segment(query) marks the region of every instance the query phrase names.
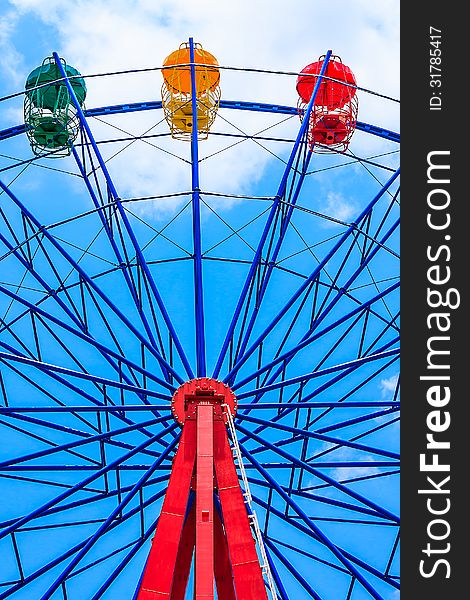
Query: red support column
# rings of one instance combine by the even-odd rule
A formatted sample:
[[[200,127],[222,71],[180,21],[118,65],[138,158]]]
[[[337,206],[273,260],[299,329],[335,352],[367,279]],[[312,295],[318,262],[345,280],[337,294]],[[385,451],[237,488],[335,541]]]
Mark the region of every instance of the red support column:
[[[188,501],[192,476],[194,468],[196,449],[196,422],[188,420],[184,426],[179,445],[173,463],[169,484],[145,569],[143,578],[137,600],[161,600],[170,598],[172,583]]]
[[[214,445],[215,449],[214,462],[218,492],[222,509],[226,536],[236,591],[237,598],[241,600],[267,600],[267,595],[256,549],[255,541],[252,534],[247,512],[239,482],[228,438],[226,427],[223,421],[214,421]]]
[[[175,568],[170,600],[184,600],[190,571],[193,553],[195,545],[195,523],[196,507],[194,501],[187,516],[183,529],[178,553]]]
[[[218,598],[221,600],[236,600],[233,578],[225,533],[220,517],[216,509],[214,512],[214,549],[215,553],[214,566],[214,571]]]
[[[214,451],[213,431],[214,419],[214,407],[212,403],[200,403],[197,407],[197,439],[196,462],[196,543],[195,566],[195,600],[214,600],[214,532],[213,527],[214,459],[213,455]]]
[[[183,427],[180,443],[174,459],[168,487],[138,595],[137,600],[184,600],[193,554],[195,549],[194,596],[195,600],[214,600],[214,584],[219,600],[268,600],[250,524],[228,438],[223,405],[227,405],[233,414],[236,410],[236,399],[232,391],[222,382],[206,378],[200,378],[184,383],[175,393],[172,400],[173,416]],[[214,490],[219,495],[221,516],[214,509]],[[188,512],[188,507],[191,485],[196,499]]]

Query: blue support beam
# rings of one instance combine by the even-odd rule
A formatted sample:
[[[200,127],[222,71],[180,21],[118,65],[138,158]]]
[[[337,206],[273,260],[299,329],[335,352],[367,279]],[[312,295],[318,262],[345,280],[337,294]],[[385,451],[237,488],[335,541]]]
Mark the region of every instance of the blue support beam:
[[[90,537],[83,540],[66,551],[62,553],[56,558],[27,576],[22,580],[20,580],[17,584],[0,595],[0,600],[6,598],[26,585],[32,582],[42,575],[52,570],[73,555],[83,548],[90,538]],[[137,506],[111,524],[108,531],[117,527],[122,523],[127,521],[134,516],[140,511],[140,506]],[[147,506],[159,499],[166,493],[166,488],[153,496],[143,504]],[[107,497],[105,495],[101,495],[99,499]]]
[[[62,414],[70,412],[78,414],[82,412],[93,412],[91,407],[87,406],[85,410],[74,411],[72,407],[68,407],[64,406],[60,407],[46,407],[46,411],[39,407],[32,407],[32,411],[29,407],[24,410],[20,407],[0,407],[0,415],[4,414],[9,416],[9,422],[2,422],[8,426],[12,418],[23,423],[48,430],[52,430],[67,435],[71,435],[83,438],[89,438],[94,434],[67,426],[61,425],[50,420],[45,420],[37,417],[31,416],[27,413],[36,413],[45,414],[57,412]],[[110,438],[106,443],[126,450],[133,450],[133,445],[128,443]],[[156,457],[160,454],[156,451],[145,449],[141,453]],[[118,411],[103,411],[99,409],[94,411],[99,417],[102,413],[112,414]],[[166,446],[165,441],[158,441],[159,445]],[[28,433],[23,424],[22,430]],[[91,428],[95,431],[101,431],[96,428]],[[109,408],[118,408],[116,405]],[[54,410],[47,410],[51,408]]]
[[[259,345],[276,325],[316,278],[327,263],[353,232],[357,231],[358,225],[370,212],[383,195],[390,187],[399,176],[400,170],[398,169],[382,187],[376,195],[365,208],[356,220],[347,229],[333,247],[326,255],[309,276],[293,294],[289,300],[241,357],[240,356],[224,380],[226,382],[231,381],[240,368],[253,353],[257,349]]]
[[[285,486],[281,486],[286,492],[304,499],[340,509],[348,512],[351,511],[360,515],[366,515],[378,519],[383,519],[376,511],[355,503],[351,503],[324,496],[307,491],[296,489],[292,489]],[[249,483],[256,486],[260,486],[269,489],[269,482],[250,476],[247,477]],[[379,522],[382,525],[389,525],[396,526],[396,523],[384,520]]]
[[[326,70],[332,52],[329,50],[326,54],[317,82],[295,141],[281,179],[275,198],[255,253],[227,332],[212,376],[216,378],[218,377],[228,349],[231,342],[241,313],[251,286],[253,282],[260,264],[265,244],[276,217],[278,216],[279,207],[287,189],[288,179],[305,137],[308,133],[309,122],[315,99],[319,89],[322,78]],[[227,376],[224,381],[231,381],[230,376]]]
[[[41,515],[45,517],[55,514],[56,515],[71,510],[113,498],[129,491],[132,489],[132,484],[125,486],[119,486],[115,489],[111,490],[86,490],[94,492],[94,495],[91,495],[63,504],[53,507]],[[165,483],[165,487],[164,491],[166,492],[167,483],[169,478],[169,474],[164,474],[147,481],[145,486],[148,487],[162,483]],[[12,525],[16,522],[17,519],[10,519],[0,523],[0,527],[4,527]],[[157,453],[155,457],[159,457]]]
[[[10,534],[27,523],[42,515],[48,510],[80,490],[84,488],[90,483],[107,473],[111,471],[133,456],[137,455],[140,451],[176,429],[178,424],[174,423],[165,430],[154,435],[135,447],[130,451],[107,464],[106,466],[91,474],[79,483],[43,504],[39,507],[32,510],[30,513],[19,518],[11,525],[0,532],[0,539]],[[174,438],[170,444],[175,444],[178,438]],[[59,468],[63,470],[63,465]]]
[[[13,127],[2,130],[0,130],[0,140],[3,140],[20,135],[26,132],[26,126],[25,124],[21,124]]]
[[[309,595],[309,597],[315,600],[324,600],[311,586],[305,578],[301,574],[273,543],[270,539],[266,539],[265,542],[267,546],[275,555],[301,585],[305,589]]]
[[[103,344],[99,342],[86,333],[69,325],[60,319],[54,316],[50,313],[30,302],[18,294],[11,291],[4,286],[0,285],[0,292],[25,306],[31,311],[43,317],[47,320],[62,328],[70,333],[87,342],[93,346],[105,356],[113,357],[120,363],[127,365],[131,369],[140,373],[166,388],[173,390],[172,386],[152,373]],[[126,379],[126,383],[132,384]]]
[[[148,341],[127,317],[105,293],[97,284],[81,267],[64,248],[61,244],[33,215],[9,188],[0,180],[0,187],[20,210],[22,214],[26,216],[35,227],[42,231],[43,236],[63,257],[83,279],[87,284],[116,315],[136,337],[155,357],[162,366],[173,374],[177,381],[184,382],[181,378],[154,347]],[[60,303],[62,308],[70,315],[80,328],[80,334],[86,329],[82,323],[78,323],[76,318],[59,298],[56,292],[53,289],[50,294]],[[20,262],[38,279],[45,289],[52,289],[41,279],[39,280],[37,275],[29,264],[28,265],[24,259]],[[89,341],[94,340],[88,333],[87,337]],[[17,296],[18,301],[22,301],[21,297]],[[7,291],[3,287],[3,291],[9,295]],[[49,314],[45,313],[46,318],[49,318]],[[5,243],[2,235],[2,241]]]
[[[395,356],[399,354],[400,350],[397,348],[365,356],[358,359],[329,367],[310,373],[279,381],[275,383],[271,383],[262,387],[238,394],[236,398],[243,399],[252,396],[259,396],[267,392],[291,385],[302,384],[315,378],[340,371],[354,369],[375,360],[381,360],[390,356]],[[399,338],[395,338],[394,342],[398,343]]]
[[[314,467],[314,463],[308,463],[294,456],[253,432],[238,424],[237,429],[260,445],[270,449],[286,460],[292,465],[308,472],[363,504],[375,510],[378,515],[399,524],[399,517],[386,509],[378,505],[364,496],[323,473]],[[253,455],[247,451],[243,444],[240,444],[241,450],[255,467],[257,463],[252,461]]]
[[[70,380],[59,375],[52,370],[47,369],[48,364],[42,363],[38,363],[42,366],[41,370],[66,388],[72,391],[86,400],[90,401],[90,407],[96,409],[103,406],[103,403],[87,392],[80,387],[73,384]],[[149,409],[153,411],[156,417],[160,416],[158,411],[146,397],[142,392],[138,392],[139,397],[148,405]],[[13,348],[2,342],[0,342],[1,347],[5,347],[17,357],[21,360],[17,362],[23,362],[23,359],[28,359]],[[131,424],[133,424],[133,422],[123,415],[122,410],[117,412],[117,417],[124,422]],[[18,372],[22,377],[31,383],[33,382],[22,372]],[[150,436],[151,434],[144,429],[146,428],[141,428],[140,431],[145,435]],[[45,390],[37,384],[36,385],[42,392],[46,393]],[[62,402],[58,401],[59,404],[63,409]],[[77,416],[76,411],[71,410]],[[5,363],[10,366],[9,362]]]
[[[123,275],[137,311],[140,317],[145,330],[152,345],[157,349],[157,344],[145,314],[134,282],[132,278],[131,267],[127,258],[125,260],[120,251],[105,215],[104,210],[100,203],[87,174],[84,166],[75,148],[72,146],[72,152],[78,167],[101,222],[102,226],[105,231],[116,258],[118,264],[122,267],[121,271]],[[168,380],[170,373],[160,365],[164,374]]]
[[[140,426],[144,427],[164,422],[166,417],[159,418],[150,420],[115,430],[112,430],[63,444],[59,444],[55,445],[51,448],[30,453],[26,455],[0,462],[0,469],[9,466],[52,455],[58,452],[66,451],[91,443],[103,440],[137,430]]]
[[[270,551],[265,547],[265,550],[269,565],[277,590],[281,597],[281,600],[289,600],[287,592],[279,574],[276,566],[272,558]]]
[[[175,437],[159,457],[111,512],[107,518],[98,528],[94,534],[90,537],[82,548],[67,565],[67,566],[57,578],[42,597],[42,600],[46,600],[50,598],[57,589],[66,580],[69,575],[100,538],[110,527],[122,511],[131,501],[162,462],[169,457],[170,451],[171,453],[174,449],[178,441]]]
[[[311,400],[333,386],[338,382],[354,372],[357,367],[354,366],[347,369],[339,371],[337,375],[333,377],[323,384],[316,387],[314,391],[303,397],[303,401],[302,404],[306,404],[310,406],[317,406],[316,402],[308,402]],[[284,417],[289,413],[297,409],[298,404],[294,400],[297,394],[293,394],[291,401],[284,403],[283,410],[281,411],[269,421],[265,425],[261,425],[256,429],[256,433],[260,433],[274,422],[278,421]],[[400,358],[400,353],[397,352],[393,355],[391,360],[375,372],[374,375],[377,375],[380,371],[385,369]],[[386,350],[387,347],[397,342],[399,339],[393,340],[378,351]],[[334,408],[346,405],[340,400],[341,404],[337,403],[335,405],[327,408]],[[357,386],[355,392],[364,383],[366,383],[368,379],[367,379]],[[255,397],[258,402],[261,396]],[[244,442],[246,438],[243,438],[239,441]]]
[[[353,555],[343,548],[337,546],[344,556],[356,564],[361,568],[388,584],[399,590],[399,584],[391,578],[386,576],[375,568]],[[260,506],[269,511],[274,515],[284,521],[286,520],[286,515],[273,506],[268,505],[265,501],[253,494],[254,501]],[[303,524],[294,519],[289,519],[288,517],[289,524],[301,532],[312,538],[316,539],[311,530]]]
[[[219,106],[221,108],[278,114],[295,116],[299,115],[299,111],[297,107],[274,104],[242,101],[221,100]],[[145,101],[143,102],[129,103],[92,108],[84,111],[85,116],[90,117],[97,117],[117,114],[162,109],[162,101]],[[400,134],[390,130],[360,121],[356,121],[356,129],[390,141],[400,143]],[[6,129],[0,131],[0,140],[7,139],[25,133],[27,127],[23,124]]]
[[[194,268],[194,286],[195,320],[197,377],[205,377],[206,371],[205,331],[204,312],[201,236],[200,207],[199,161],[198,140],[198,121],[197,117],[198,107],[195,62],[194,43],[193,38],[189,38],[190,63],[192,125],[191,138],[191,166],[192,188],[192,214],[193,236]]]
[[[256,459],[247,449],[242,446],[241,448],[242,452],[252,464],[256,467],[259,472],[284,501],[304,522],[309,529],[314,533],[318,540],[328,548],[337,559],[361,584],[376,600],[383,600],[382,597],[365,578],[363,575],[339,549],[319,528],[308,516],[305,512],[282,488],[275,479]],[[379,510],[383,515],[383,508]]]
[[[275,424],[271,422],[271,427],[292,434],[297,437],[303,437],[317,440],[350,448],[368,453],[372,453],[399,461],[400,456],[398,453],[392,452],[368,445],[361,444],[338,438],[321,434],[316,432],[289,426],[278,423]],[[244,414],[241,419],[257,424],[265,425],[265,421],[261,419],[253,417]],[[278,446],[278,443],[273,444]]]
[[[138,386],[128,384],[124,382],[120,382],[92,374],[74,370],[57,365],[46,363],[23,356],[19,354],[11,354],[0,351],[0,359],[4,361],[13,361],[37,368],[45,372],[54,372],[63,374],[68,376],[86,380],[102,385],[119,388],[119,389],[134,392],[142,397],[148,396],[165,400],[171,400],[171,395],[157,392]],[[167,383],[168,389],[173,392],[175,388]],[[0,346],[8,346],[1,342],[0,342]],[[167,384],[162,380],[161,383]]]
[[[158,523],[159,517],[146,529],[143,535],[139,538],[127,554],[114,569],[90,600],[97,600],[101,599],[104,593],[132,559],[155,531]],[[166,493],[166,489],[155,496],[154,500],[162,496]],[[140,590],[140,585],[138,589]]]
[[[336,320],[328,326],[312,335],[306,336],[304,340],[300,342],[290,349],[252,373],[244,379],[232,386],[233,391],[245,385],[265,372],[270,370],[275,366],[289,360],[298,352],[339,326],[360,313],[370,308],[373,304],[399,288],[400,284],[397,282],[383,291],[357,307],[353,310]]]
[[[189,378],[193,378],[193,374],[187,358],[174,328],[171,322],[168,312],[144,257],[136,236],[131,226],[126,212],[123,207],[116,189],[110,175],[105,162],[99,150],[93,135],[85,117],[84,113],[71,84],[66,74],[63,65],[58,55],[55,51],[53,55],[59,70],[60,71],[76,110],[82,126],[86,134],[106,180],[109,191],[128,234],[135,252],[140,267],[145,275],[169,332],[179,356]],[[151,346],[151,350],[154,354],[158,354],[157,359],[173,376],[178,377],[171,366],[167,364],[153,346],[144,341],[146,346]],[[139,333],[138,337],[142,342],[142,337]]]

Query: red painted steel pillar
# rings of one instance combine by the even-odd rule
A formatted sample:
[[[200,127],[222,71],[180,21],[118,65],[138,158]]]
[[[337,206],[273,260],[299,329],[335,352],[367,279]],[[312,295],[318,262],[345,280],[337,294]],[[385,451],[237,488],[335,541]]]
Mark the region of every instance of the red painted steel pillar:
[[[197,434],[196,467],[196,544],[195,567],[195,600],[214,600],[214,539],[213,516],[214,507],[213,496],[214,492],[213,455],[213,421],[214,409],[213,404],[202,402],[197,406]]]
[[[227,407],[234,416],[237,402],[234,393],[224,383],[208,378],[198,378],[185,383],[175,392],[172,401],[173,416],[183,427],[180,442],[174,459],[167,491],[138,594],[138,600],[184,600],[189,574],[194,553],[194,600],[214,600],[214,586],[219,600],[267,600],[267,595],[246,508],[240,486],[226,429]],[[214,493],[221,513],[215,509]]]

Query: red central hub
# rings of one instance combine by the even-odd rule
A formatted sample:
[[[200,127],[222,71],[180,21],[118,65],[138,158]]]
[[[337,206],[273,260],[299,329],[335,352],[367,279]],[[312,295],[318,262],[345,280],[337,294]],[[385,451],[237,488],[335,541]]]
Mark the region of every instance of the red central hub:
[[[175,392],[172,398],[172,413],[177,422],[183,425],[187,419],[196,419],[197,407],[202,404],[206,405],[211,404],[214,408],[214,420],[223,420],[223,415],[226,411],[225,407],[229,408],[233,417],[235,415],[237,407],[237,401],[234,393],[227,385],[220,381],[210,378],[204,377],[190,380],[182,384]]]
[[[237,404],[234,392],[224,383],[214,379],[203,377],[184,382],[175,392],[172,399],[172,415],[182,426],[181,438],[173,460],[171,473],[152,545],[139,589],[138,600],[184,600],[191,569],[194,573],[194,600],[214,600],[214,582],[217,589],[217,597],[224,600],[267,600],[264,582],[242,490],[240,485],[226,426],[228,414],[235,415]]]

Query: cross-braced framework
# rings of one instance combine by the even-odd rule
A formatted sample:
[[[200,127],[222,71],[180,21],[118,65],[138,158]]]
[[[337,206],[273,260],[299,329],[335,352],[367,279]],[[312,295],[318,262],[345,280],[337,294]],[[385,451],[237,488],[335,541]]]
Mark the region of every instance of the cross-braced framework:
[[[332,600],[393,599],[399,587],[398,554],[399,277],[399,170],[394,167],[399,135],[383,126],[359,121],[349,151],[313,154],[307,126],[316,91],[300,122],[297,107],[224,98],[223,73],[240,78],[240,91],[244,75],[288,78],[299,74],[220,66],[222,96],[207,147],[193,134],[189,143],[172,140],[158,100],[84,108],[77,102],[69,79],[62,73],[80,123],[79,134],[63,162],[50,160],[55,150],[31,157],[23,124],[0,131],[3,166],[0,170],[0,401],[2,507],[0,529],[0,598],[137,598],[145,586],[145,567],[170,487],[183,435],[194,440],[195,431],[174,419],[172,397],[185,382],[209,378],[232,390],[237,404],[229,430],[214,404],[202,402],[201,421],[219,441],[208,448],[209,463],[198,467],[196,450],[188,468],[178,556],[182,561],[171,599],[199,593],[191,565],[195,534],[204,527],[203,516],[212,516],[212,539],[206,547],[220,550],[213,564],[220,597],[248,599],[225,577],[233,571],[230,559],[233,518],[219,487],[206,486],[213,470],[222,482],[219,451],[229,441],[239,460],[225,458],[228,471],[236,466],[240,492],[250,501],[235,500],[239,515],[260,525],[252,533],[267,598]],[[187,166],[186,188],[128,198],[118,190],[124,185],[115,157],[136,151],[137,143]],[[268,177],[242,183],[239,193],[206,188],[202,166],[215,170],[236,160],[240,144],[252,144],[260,154],[269,152]],[[157,117],[145,133],[129,134],[124,116],[143,112]],[[354,139],[378,140],[378,152],[360,157]],[[389,105],[397,100],[358,86],[357,92]],[[260,117],[257,129],[243,124],[246,113]],[[154,217],[144,207],[162,202],[166,208]],[[208,504],[196,515],[198,494]],[[21,93],[1,100],[15,103]]]

